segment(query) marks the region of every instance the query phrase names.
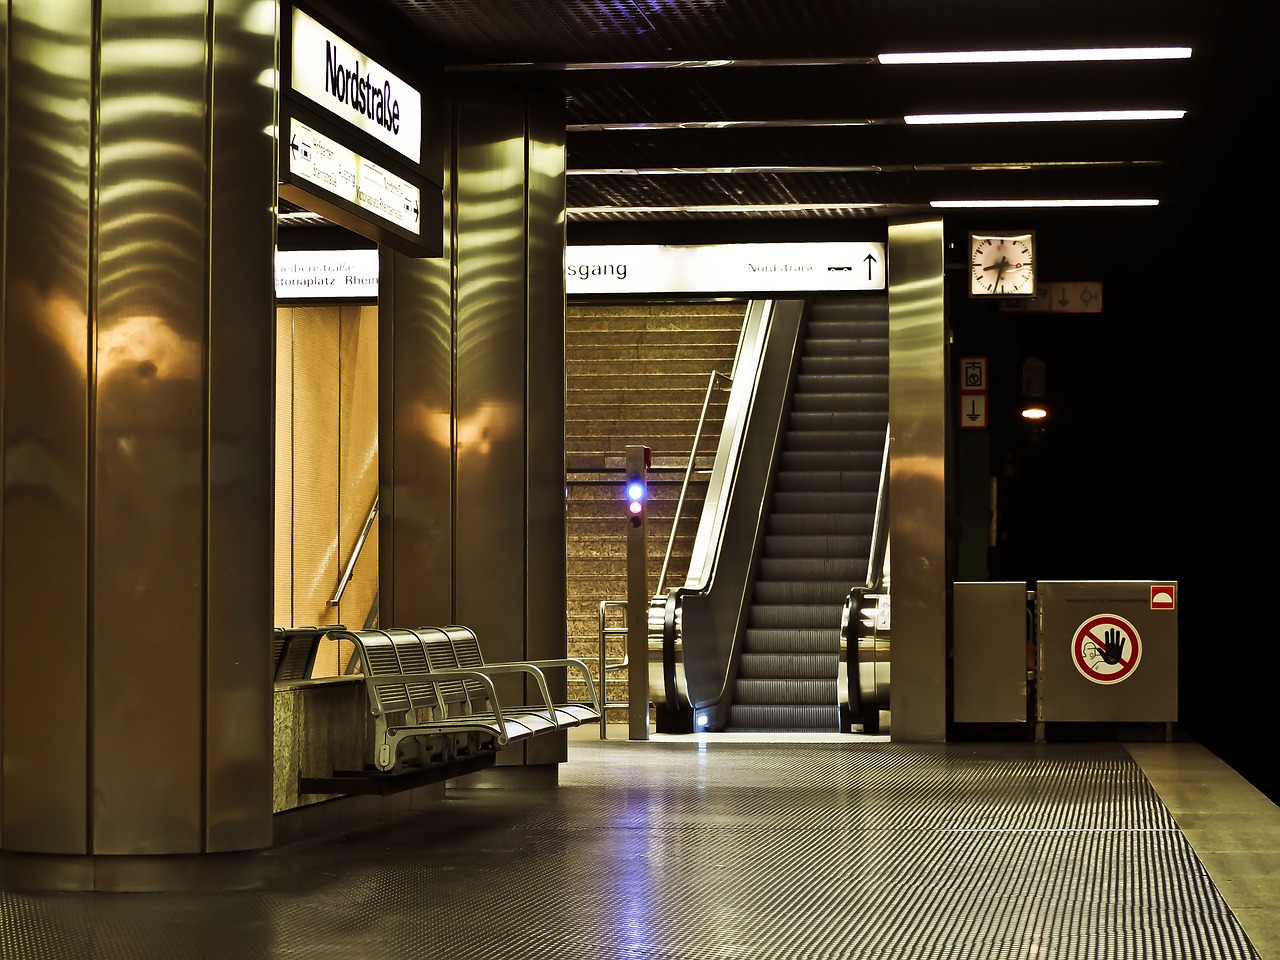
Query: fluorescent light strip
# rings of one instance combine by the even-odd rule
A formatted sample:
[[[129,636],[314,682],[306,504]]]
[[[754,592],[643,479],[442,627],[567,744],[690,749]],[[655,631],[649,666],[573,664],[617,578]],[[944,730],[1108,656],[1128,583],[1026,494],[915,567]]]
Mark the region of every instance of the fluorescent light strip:
[[[1084,121],[1123,121],[1180,119],[1185,116],[1186,110],[1111,110],[1107,111],[1076,111],[1009,113],[940,114],[904,116],[903,121],[909,125],[1006,123]]]
[[[827,203],[763,204],[688,205],[662,206],[611,206],[569,207],[566,211],[570,215],[651,213],[763,213],[838,210],[863,210],[899,207],[907,205],[892,203],[858,203],[835,202]]]
[[[877,61],[882,64],[944,64],[1109,61],[1180,59],[1190,58],[1192,51],[1190,47],[1135,47],[1131,48],[1101,48],[935,52],[901,53],[886,53],[878,55]]]
[[[855,173],[947,172],[955,171],[964,172],[1025,171],[1044,169],[1132,166],[1162,166],[1163,160],[1100,160],[1096,161],[1052,161],[863,165],[750,165],[726,167],[674,167],[628,168],[619,167],[569,168],[564,172],[569,176],[647,176],[690,175],[733,175]]]
[[[879,125],[897,123],[896,119],[856,118],[837,118],[831,119],[722,120],[601,123],[569,124],[565,129],[570,132],[635,131],[708,129],[825,127],[845,127]]]
[[[1002,199],[956,200],[936,200],[930,202],[930,206],[936,208],[1033,208],[1050,207],[1054,208],[1117,207],[1138,207],[1157,206],[1160,200],[1147,198],[1135,199],[1100,199]]]
[[[643,70],[730,68],[751,68],[851,66],[873,65],[876,61],[873,57],[805,57],[801,58],[749,58],[702,60],[628,61],[570,62],[521,62],[445,65],[445,73],[551,72]]]

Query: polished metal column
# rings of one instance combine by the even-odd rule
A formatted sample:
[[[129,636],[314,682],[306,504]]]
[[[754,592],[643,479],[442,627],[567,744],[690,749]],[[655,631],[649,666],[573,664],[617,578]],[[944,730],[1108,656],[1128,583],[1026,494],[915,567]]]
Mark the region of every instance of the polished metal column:
[[[943,224],[939,221],[890,223],[888,234],[889,381],[890,461],[890,538],[892,554],[892,737],[896,740],[926,742],[946,739],[947,697],[946,642],[947,623],[946,514],[946,343]]]
[[[0,839],[5,882],[74,889],[153,889],[252,882],[239,868],[242,854],[271,843],[271,699],[265,647],[272,621],[272,265],[275,183],[274,90],[262,81],[275,71],[277,15],[274,5],[245,0],[174,0],[160,17],[149,0],[9,0],[3,70],[7,81],[3,343],[3,608],[0,612]]]
[[[404,626],[458,622],[476,629],[487,656],[492,660],[564,657],[566,597],[564,434],[564,105],[554,98],[521,89],[456,90],[451,106],[450,163],[446,165],[445,257],[419,260],[382,252],[380,377],[381,415],[381,623]],[[501,762],[547,764],[565,759],[564,738],[539,737],[530,745],[504,748]],[[524,691],[507,687],[505,696],[524,697]]]

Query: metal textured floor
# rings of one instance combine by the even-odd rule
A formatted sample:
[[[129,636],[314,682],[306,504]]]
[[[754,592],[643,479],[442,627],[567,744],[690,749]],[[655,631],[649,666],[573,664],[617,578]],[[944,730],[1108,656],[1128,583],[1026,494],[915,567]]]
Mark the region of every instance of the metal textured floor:
[[[250,891],[210,894],[0,894],[0,958],[45,960],[227,958],[443,958],[747,960],[751,958],[1121,960],[1125,958],[1264,958],[1225,899],[1204,863],[1135,757],[1145,757],[1169,796],[1217,803],[1202,771],[1216,760],[1194,745],[1049,744],[1037,743],[902,745],[882,741],[754,742],[708,739],[641,742],[577,738],[554,790],[450,789],[445,799],[388,827],[279,846],[263,853],[265,885]],[[1273,916],[1276,878],[1270,858],[1240,902],[1262,904],[1254,920]],[[1276,819],[1261,823],[1274,853]]]

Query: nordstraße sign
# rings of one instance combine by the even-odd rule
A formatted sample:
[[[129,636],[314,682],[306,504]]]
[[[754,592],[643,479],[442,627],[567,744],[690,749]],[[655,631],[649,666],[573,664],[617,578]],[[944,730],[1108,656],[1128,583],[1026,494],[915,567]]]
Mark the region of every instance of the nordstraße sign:
[[[417,164],[421,161],[422,129],[422,105],[420,92],[300,10],[294,7],[292,20],[291,83],[293,90],[347,124],[351,124]]]
[[[584,245],[567,247],[565,260],[566,294],[652,294],[675,293],[721,294],[817,291],[869,291],[886,289],[884,242],[836,242],[755,243],[683,246],[653,245]]]

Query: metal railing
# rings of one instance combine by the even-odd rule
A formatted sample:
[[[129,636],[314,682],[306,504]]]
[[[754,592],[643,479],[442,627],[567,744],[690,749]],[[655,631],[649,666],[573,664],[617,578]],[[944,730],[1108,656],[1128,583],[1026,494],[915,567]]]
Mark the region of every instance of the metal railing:
[[[692,444],[688,462],[674,514],[668,543],[659,575],[655,595],[661,595],[665,585],[665,581],[688,489],[695,467],[695,462],[708,411],[711,396],[718,381],[722,381],[726,385],[732,385],[733,380],[731,376],[713,370],[710,375],[702,408]]]
[[[361,532],[354,547],[349,561],[335,589],[335,594],[328,602],[328,606],[337,606],[340,602],[343,594],[353,575],[355,567],[379,510],[379,498],[375,496],[371,509]]]
[[[625,646],[623,658],[619,661],[611,662],[607,660],[606,639],[611,636],[627,636],[627,626],[608,626],[608,610],[618,608],[625,610],[627,605],[626,601],[612,600],[601,600],[599,604],[599,682],[601,707],[600,716],[600,739],[607,739],[607,712],[609,708],[620,709],[629,708],[629,701],[608,701],[607,674],[625,669],[630,665]]]

